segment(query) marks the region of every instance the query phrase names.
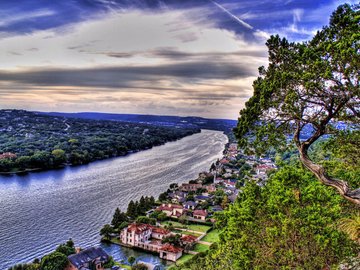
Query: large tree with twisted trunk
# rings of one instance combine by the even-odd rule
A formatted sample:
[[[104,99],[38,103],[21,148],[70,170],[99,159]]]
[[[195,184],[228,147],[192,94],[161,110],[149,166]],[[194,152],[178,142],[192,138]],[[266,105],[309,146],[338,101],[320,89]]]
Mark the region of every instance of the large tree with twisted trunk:
[[[278,36],[272,36],[267,42],[269,53],[269,64],[267,68],[263,67],[259,68],[259,76],[253,83],[254,93],[240,113],[238,124],[235,132],[241,147],[246,147],[254,150],[259,154],[263,153],[271,147],[286,147],[290,141],[295,144],[299,152],[300,161],[308,169],[324,184],[333,187],[346,199],[360,206],[360,188],[355,189],[350,187],[348,179],[339,179],[329,176],[324,167],[312,160],[309,156],[309,147],[326,134],[335,138],[341,133],[335,126],[338,121],[346,122],[352,132],[359,130],[360,118],[360,93],[359,84],[360,62],[360,5],[351,6],[346,4],[337,8],[330,18],[330,23],[315,35],[312,40],[302,43],[292,43]]]

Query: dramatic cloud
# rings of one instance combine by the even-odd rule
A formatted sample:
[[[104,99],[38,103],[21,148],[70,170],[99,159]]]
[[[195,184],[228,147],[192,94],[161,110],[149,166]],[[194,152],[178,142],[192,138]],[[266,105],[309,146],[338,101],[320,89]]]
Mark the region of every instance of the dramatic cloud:
[[[288,1],[219,0],[99,0],[55,1],[41,0],[37,1],[19,0],[15,1],[0,1],[0,108],[19,108],[50,111],[95,111],[129,113],[146,113],[180,115],[195,115],[235,119],[246,101],[252,94],[252,82],[257,75],[258,66],[267,65],[267,52],[265,41],[270,35],[278,33],[292,40],[305,40],[328,21],[328,17],[341,1],[320,0]]]

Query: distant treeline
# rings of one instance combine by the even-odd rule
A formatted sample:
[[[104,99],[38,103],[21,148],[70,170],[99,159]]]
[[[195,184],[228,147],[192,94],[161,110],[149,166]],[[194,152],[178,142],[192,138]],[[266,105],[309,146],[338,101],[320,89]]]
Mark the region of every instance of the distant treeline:
[[[136,123],[128,123],[116,121],[96,120],[69,118],[51,116],[21,110],[0,110],[0,172],[14,172],[38,169],[48,169],[61,167],[67,164],[72,165],[85,164],[96,160],[125,155],[130,152],[143,150],[172,141],[200,132],[200,128],[187,128],[165,127]],[[17,155],[2,156],[1,153],[11,153]]]

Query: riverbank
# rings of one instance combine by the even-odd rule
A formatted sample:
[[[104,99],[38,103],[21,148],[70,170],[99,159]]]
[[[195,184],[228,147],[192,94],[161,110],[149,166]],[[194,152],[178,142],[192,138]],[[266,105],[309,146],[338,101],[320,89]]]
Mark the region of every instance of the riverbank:
[[[129,153],[144,150],[170,142],[201,132],[200,128],[188,126],[180,129],[175,126],[166,126],[103,120],[94,120],[74,118],[67,118],[20,110],[0,110],[0,125],[2,129],[2,134],[0,142],[0,172],[10,173],[25,172],[29,170],[40,168],[46,170],[61,167],[67,164],[76,165],[87,164],[94,161],[123,156]]]
[[[174,142],[182,139],[188,136],[192,136],[193,135],[202,132],[200,131],[195,131],[192,133],[190,133],[173,140],[169,140],[164,142],[160,144],[156,144],[149,146],[145,146],[140,149],[129,150],[125,152],[116,153],[110,156],[106,155],[101,158],[97,158],[89,160],[83,161],[80,163],[65,163],[54,166],[48,167],[29,168],[21,169],[15,167],[15,168],[11,169],[11,171],[0,171],[0,175],[20,175],[29,173],[33,172],[37,172],[55,170],[63,169],[63,168],[71,166],[78,166],[87,165],[93,162],[104,160],[112,158],[124,157],[128,155],[151,149],[154,147],[160,146],[170,142]],[[65,158],[69,160],[69,157]],[[20,158],[23,157],[22,155]],[[16,160],[13,161],[16,162]],[[44,164],[45,166],[45,161]]]

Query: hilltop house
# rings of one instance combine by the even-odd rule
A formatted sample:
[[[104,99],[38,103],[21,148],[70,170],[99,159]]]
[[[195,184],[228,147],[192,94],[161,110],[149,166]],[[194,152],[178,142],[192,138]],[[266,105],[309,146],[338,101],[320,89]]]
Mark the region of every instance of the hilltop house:
[[[83,270],[88,269],[101,270],[105,270],[104,265],[107,261],[108,263],[109,258],[108,254],[100,247],[93,247],[89,248],[79,252],[79,253],[68,256],[69,264],[66,269],[67,270]]]

